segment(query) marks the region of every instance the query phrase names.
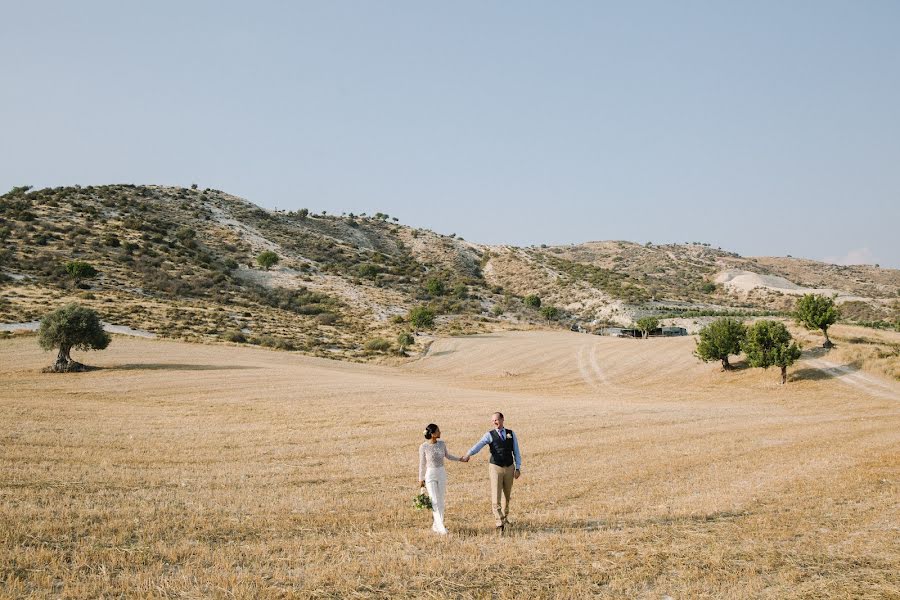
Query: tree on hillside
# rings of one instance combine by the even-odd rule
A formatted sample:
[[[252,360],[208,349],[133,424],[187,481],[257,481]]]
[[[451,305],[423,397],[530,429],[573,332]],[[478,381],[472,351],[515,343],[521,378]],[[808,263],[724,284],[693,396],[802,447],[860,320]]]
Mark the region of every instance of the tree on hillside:
[[[832,348],[833,344],[828,336],[828,327],[836,322],[840,316],[840,311],[834,302],[834,298],[816,294],[806,294],[796,302],[794,314],[795,318],[798,323],[811,330],[820,329],[825,337],[824,348]]]
[[[740,321],[736,319],[725,317],[716,320],[703,327],[699,333],[699,340],[694,355],[704,362],[709,362],[717,360],[721,361],[723,370],[730,370],[729,356],[741,353],[741,345],[746,335],[746,326]]]
[[[397,341],[400,355],[405,356],[407,348],[415,343],[415,337],[411,333],[407,332],[403,332],[398,335]]]
[[[636,324],[636,328],[641,331],[643,339],[647,339],[651,331],[659,327],[659,319],[656,317],[648,316],[637,320]]]
[[[541,299],[539,296],[532,294],[526,296],[523,300],[524,306],[532,308],[536,309],[541,307]]]
[[[434,325],[435,319],[435,315],[433,311],[424,305],[414,307],[410,310],[407,316],[407,320],[411,325],[417,329],[431,329]]]
[[[771,366],[778,366],[781,371],[781,383],[785,385],[787,376],[787,367],[793,364],[801,355],[801,351],[784,324],[778,321],[766,320],[761,320],[749,327],[742,348],[747,355],[748,363],[753,367],[761,367],[765,369]]]
[[[79,285],[83,280],[95,277],[99,272],[90,264],[86,262],[77,260],[74,260],[66,263],[65,268],[66,272],[75,280],[76,285]]]
[[[551,321],[557,319],[560,311],[557,307],[548,305],[541,308],[540,311],[541,315],[546,319],[549,325]]]
[[[55,363],[47,370],[55,372],[83,371],[85,366],[71,359],[70,353],[72,349],[87,351],[104,349],[110,344],[110,336],[104,331],[98,314],[91,309],[74,304],[70,304],[43,317],[39,329],[39,344],[44,350],[59,349]]]
[[[267,271],[273,266],[279,262],[279,256],[273,251],[268,250],[264,251],[257,256],[257,263]]]
[[[305,208],[303,208],[298,211],[297,210],[297,215],[301,220],[305,220],[308,216],[309,214],[309,210]]]

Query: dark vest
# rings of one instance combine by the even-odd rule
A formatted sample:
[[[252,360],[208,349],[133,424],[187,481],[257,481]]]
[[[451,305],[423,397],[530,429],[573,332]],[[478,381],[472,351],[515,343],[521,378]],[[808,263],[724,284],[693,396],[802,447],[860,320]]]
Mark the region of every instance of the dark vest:
[[[514,463],[514,454],[513,431],[506,429],[506,437],[505,442],[500,436],[497,430],[490,430],[491,440],[489,448],[491,454],[490,463],[503,467],[508,467]]]

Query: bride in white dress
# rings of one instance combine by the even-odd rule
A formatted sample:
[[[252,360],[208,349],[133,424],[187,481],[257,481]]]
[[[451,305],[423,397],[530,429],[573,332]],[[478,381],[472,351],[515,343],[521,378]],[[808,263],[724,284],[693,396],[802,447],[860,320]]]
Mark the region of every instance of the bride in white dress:
[[[424,434],[426,440],[419,448],[419,485],[425,487],[432,502],[433,518],[433,531],[443,535],[449,533],[444,524],[444,515],[446,498],[447,474],[444,465],[444,459],[460,461],[460,457],[450,455],[444,442],[440,440],[441,432],[437,424],[429,424],[426,428]]]

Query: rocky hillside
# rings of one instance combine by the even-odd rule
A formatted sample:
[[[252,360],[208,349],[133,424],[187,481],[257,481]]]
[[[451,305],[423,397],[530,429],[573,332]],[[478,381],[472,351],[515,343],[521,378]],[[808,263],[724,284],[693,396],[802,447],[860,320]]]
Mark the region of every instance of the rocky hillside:
[[[610,324],[628,325],[641,314],[691,318],[736,311],[750,315],[788,311],[798,294],[814,289],[837,294],[849,319],[887,325],[900,318],[900,271],[867,267],[842,267],[792,258],[746,258],[701,244],[654,246],[617,241],[555,247],[484,246],[430,231],[406,227],[386,214],[364,215],[269,211],[217,190],[151,186],[113,185],[32,190],[20,187],[0,197],[0,323],[28,322],[71,300],[96,308],[107,322],[152,332],[163,337],[255,343],[327,356],[363,358],[378,350],[377,337],[392,341],[410,326],[405,316],[415,306],[426,306],[438,315],[435,331],[449,334],[546,325],[538,310],[524,306],[523,296],[533,294],[561,310],[561,325],[589,328]],[[76,279],[65,268],[72,261],[86,262],[97,270],[96,276]],[[258,255],[274,251],[280,262],[266,271],[256,263]]]

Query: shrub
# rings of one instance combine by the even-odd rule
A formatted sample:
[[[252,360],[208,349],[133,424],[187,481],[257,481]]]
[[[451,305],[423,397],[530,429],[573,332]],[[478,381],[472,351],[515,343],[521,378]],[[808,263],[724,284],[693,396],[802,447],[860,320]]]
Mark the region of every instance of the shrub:
[[[387,340],[383,338],[378,337],[370,340],[365,343],[365,350],[372,352],[385,352],[391,349],[391,343]]]
[[[267,271],[273,266],[279,262],[279,256],[273,251],[268,250],[264,251],[257,256],[257,263]]]
[[[76,260],[66,263],[65,268],[66,271],[77,283],[84,279],[91,278],[97,275],[98,271],[93,266],[86,262]]]
[[[316,323],[323,325],[331,325],[335,323],[337,319],[336,315],[332,313],[328,312],[324,312],[316,315]]]
[[[435,316],[434,312],[426,306],[421,305],[415,307],[410,310],[407,316],[407,321],[418,329],[428,329],[434,327]]]
[[[225,333],[223,337],[227,341],[237,343],[247,343],[247,338],[244,333],[238,330],[233,330]]]
[[[415,337],[411,333],[407,332],[403,332],[398,335],[397,341],[399,349],[399,354],[404,355],[407,348],[415,343]]]
[[[446,291],[444,283],[441,279],[434,277],[436,278],[430,278],[426,283],[426,291],[432,296],[438,297],[444,295]]]
[[[531,308],[536,308],[534,309],[540,308],[541,304],[541,300],[539,296],[532,294],[525,296],[523,302],[525,306]]]

